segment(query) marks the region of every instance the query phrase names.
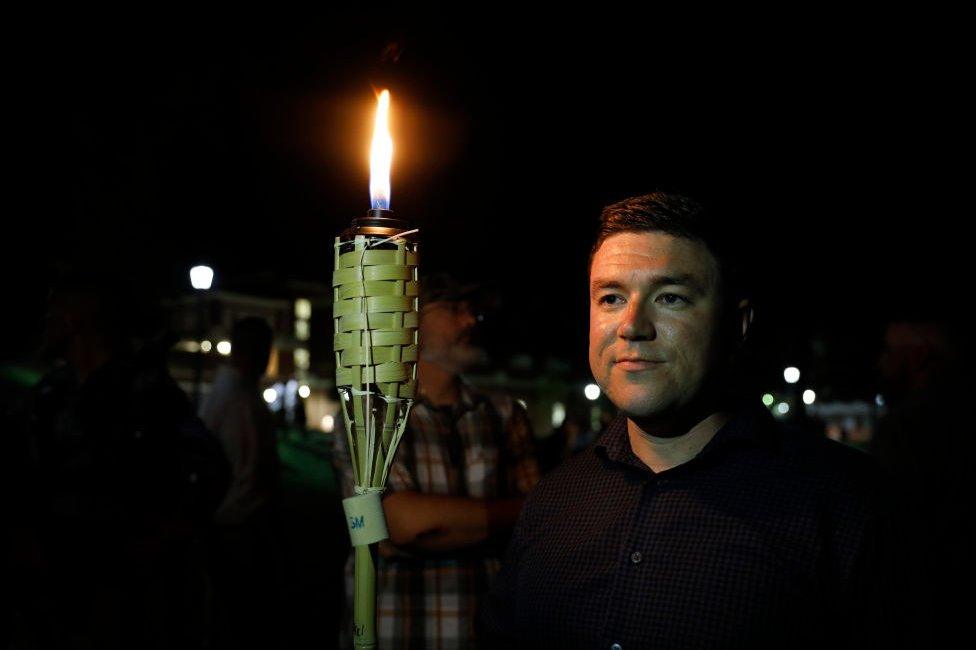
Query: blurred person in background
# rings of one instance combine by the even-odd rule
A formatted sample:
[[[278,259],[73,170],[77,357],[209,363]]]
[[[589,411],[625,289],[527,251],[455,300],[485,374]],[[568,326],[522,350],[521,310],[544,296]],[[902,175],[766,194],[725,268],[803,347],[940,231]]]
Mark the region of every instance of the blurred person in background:
[[[878,367],[886,413],[879,422],[870,443],[870,450],[886,471],[894,488],[898,515],[891,536],[897,543],[898,566],[894,574],[901,582],[899,592],[903,594],[899,615],[912,626],[905,647],[948,647],[957,641],[968,615],[969,601],[958,596],[973,583],[976,542],[976,502],[973,497],[972,478],[976,465],[976,442],[964,420],[967,416],[961,407],[971,400],[972,382],[967,375],[972,363],[971,346],[956,325],[927,313],[893,320],[886,325]]]
[[[11,537],[12,582],[19,585],[18,602],[26,629],[18,634],[43,647],[178,648],[201,644],[208,634],[207,570],[203,545],[210,519],[226,488],[228,471],[218,444],[194,414],[190,402],[169,375],[165,364],[167,350],[176,338],[164,335],[139,344],[137,290],[120,288],[116,274],[95,269],[71,269],[59,276],[49,296],[42,355],[54,366],[33,389],[23,407],[14,415],[9,434],[16,442],[12,472],[6,472],[4,493]]]
[[[281,574],[278,541],[276,537],[276,512],[280,470],[272,414],[262,397],[259,383],[267,368],[273,341],[273,331],[263,319],[252,317],[237,321],[232,328],[230,361],[218,369],[213,388],[202,410],[203,420],[219,439],[232,469],[231,485],[215,516],[217,531],[214,559],[217,606],[217,646],[223,648],[273,647],[278,634]]]

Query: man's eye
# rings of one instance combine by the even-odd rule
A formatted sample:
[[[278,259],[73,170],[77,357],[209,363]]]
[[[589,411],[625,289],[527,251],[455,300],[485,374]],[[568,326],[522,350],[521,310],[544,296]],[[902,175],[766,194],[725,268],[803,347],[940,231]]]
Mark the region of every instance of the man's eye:
[[[689,304],[689,301],[685,298],[679,295],[671,293],[665,293],[658,296],[657,301],[660,303],[670,306],[675,306]]]
[[[611,306],[622,304],[623,300],[621,296],[614,294],[609,294],[598,297],[598,303],[602,305],[606,305]]]

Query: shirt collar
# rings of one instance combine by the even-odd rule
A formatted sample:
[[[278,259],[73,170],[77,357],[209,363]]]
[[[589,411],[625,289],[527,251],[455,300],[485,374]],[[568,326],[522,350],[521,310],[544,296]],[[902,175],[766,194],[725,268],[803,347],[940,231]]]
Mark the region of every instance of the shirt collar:
[[[736,447],[760,445],[769,443],[775,425],[767,410],[748,407],[741,407],[728,422],[719,429],[694,460],[717,457]],[[634,453],[631,446],[628,432],[626,416],[619,412],[594,447],[594,452],[604,459],[623,464],[645,471],[651,471]]]
[[[432,404],[422,395],[418,395],[414,404],[422,404],[429,409],[436,411],[441,411],[458,415],[462,414],[474,409],[485,400],[484,396],[475,390],[472,386],[462,379],[458,382],[459,390],[459,400],[456,405],[439,407]]]
[[[649,470],[643,462],[639,460],[633,452],[630,444],[627,426],[627,418],[622,413],[618,413],[616,417],[612,420],[594,448],[594,452],[602,458],[618,463],[629,465],[638,469]]]

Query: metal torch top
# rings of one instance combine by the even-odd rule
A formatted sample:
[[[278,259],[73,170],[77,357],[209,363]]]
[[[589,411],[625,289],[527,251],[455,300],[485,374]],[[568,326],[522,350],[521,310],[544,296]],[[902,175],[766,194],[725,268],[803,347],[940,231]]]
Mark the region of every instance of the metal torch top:
[[[348,229],[342,233],[342,239],[351,239],[356,235],[372,235],[384,237],[393,237],[412,228],[408,222],[394,218],[392,210],[376,209],[368,210],[367,216],[353,219]]]

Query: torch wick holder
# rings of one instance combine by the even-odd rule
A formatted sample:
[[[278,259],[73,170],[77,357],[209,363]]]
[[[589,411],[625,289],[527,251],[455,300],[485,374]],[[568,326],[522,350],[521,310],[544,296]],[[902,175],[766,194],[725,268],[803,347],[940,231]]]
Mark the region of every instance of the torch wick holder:
[[[343,232],[342,237],[345,241],[357,235],[374,235],[384,237],[392,237],[404,231],[411,230],[409,222],[394,218],[392,210],[378,209],[373,209],[368,211],[366,216],[353,219],[349,228]]]

